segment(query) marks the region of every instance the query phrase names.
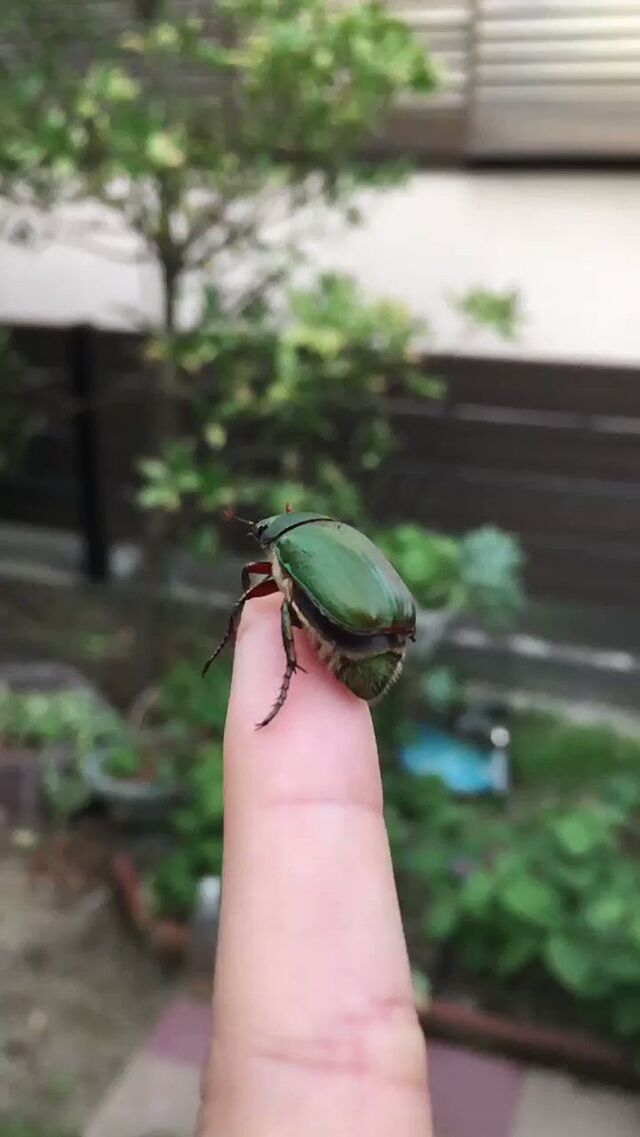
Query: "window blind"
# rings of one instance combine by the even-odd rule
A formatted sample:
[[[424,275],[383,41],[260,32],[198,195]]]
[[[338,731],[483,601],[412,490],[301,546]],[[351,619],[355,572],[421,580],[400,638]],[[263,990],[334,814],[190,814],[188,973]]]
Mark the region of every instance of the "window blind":
[[[443,89],[437,97],[403,103],[386,136],[389,145],[410,145],[427,153],[439,151],[474,157],[640,157],[640,0],[448,0],[387,0],[389,8],[412,27],[442,67]],[[404,129],[396,131],[404,116]]]
[[[631,0],[475,0],[472,23],[467,149],[475,155],[507,155],[516,153],[550,155],[640,155],[640,2]]]

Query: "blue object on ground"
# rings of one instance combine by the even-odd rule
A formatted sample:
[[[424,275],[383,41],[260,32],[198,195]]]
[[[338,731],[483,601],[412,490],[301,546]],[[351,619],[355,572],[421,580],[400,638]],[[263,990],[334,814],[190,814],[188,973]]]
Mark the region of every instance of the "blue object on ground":
[[[429,775],[439,777],[455,794],[476,795],[484,793],[505,793],[508,787],[507,755],[503,750],[490,747],[484,748],[471,744],[435,727],[423,726],[414,740],[403,748],[400,755],[401,763],[407,771],[416,775]]]

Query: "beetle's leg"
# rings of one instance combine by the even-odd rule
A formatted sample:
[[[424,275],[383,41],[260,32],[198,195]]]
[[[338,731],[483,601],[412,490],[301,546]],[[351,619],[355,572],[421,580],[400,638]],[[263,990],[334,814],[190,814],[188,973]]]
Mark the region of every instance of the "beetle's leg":
[[[251,585],[251,575],[271,576],[271,564],[268,562],[253,562],[248,564],[243,567],[241,577],[243,593],[249,590]]]
[[[204,665],[202,671],[202,676],[206,675],[207,671],[229,641],[235,634],[244,605],[248,600],[262,596],[266,596],[278,591],[278,586],[271,577],[246,590],[237,602],[232,611],[227,629],[220,643]]]
[[[297,671],[301,671],[306,674],[305,669],[298,663],[295,648],[295,643],[292,630],[293,626],[302,627],[295,612],[285,599],[281,611],[281,631],[283,646],[288,667],[291,666],[294,674]]]
[[[297,662],[290,610],[287,602],[283,601],[281,612],[281,628],[283,644],[286,658],[286,667],[279,695],[273,707],[266,718],[257,725],[256,729],[261,729],[270,723],[275,717],[286,701],[292,676],[298,670],[304,670]]]

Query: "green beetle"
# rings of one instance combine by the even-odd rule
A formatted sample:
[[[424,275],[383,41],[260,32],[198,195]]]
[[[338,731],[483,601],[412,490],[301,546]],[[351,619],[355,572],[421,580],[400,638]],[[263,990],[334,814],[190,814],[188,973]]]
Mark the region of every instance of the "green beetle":
[[[332,672],[358,697],[371,703],[381,699],[401,674],[407,639],[415,640],[416,610],[414,599],[390,562],[366,536],[352,527],[316,513],[288,511],[255,523],[245,522],[269,559],[247,564],[242,571],[243,594],[234,607],[225,636],[203,668],[203,675],[235,633],[245,602],[280,591],[282,595],[281,626],[286,667],[278,699],[258,729],[270,723],[285,703],[293,673],[298,669],[292,627],[304,627],[321,659],[326,662]],[[252,585],[251,578],[257,575],[263,579]]]

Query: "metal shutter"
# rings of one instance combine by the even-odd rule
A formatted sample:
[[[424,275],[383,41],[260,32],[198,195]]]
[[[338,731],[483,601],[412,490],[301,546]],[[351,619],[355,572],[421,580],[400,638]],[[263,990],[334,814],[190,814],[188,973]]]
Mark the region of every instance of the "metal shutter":
[[[640,2],[633,0],[476,0],[472,36],[472,81],[470,89],[469,152],[479,156],[631,156],[640,154]]]

